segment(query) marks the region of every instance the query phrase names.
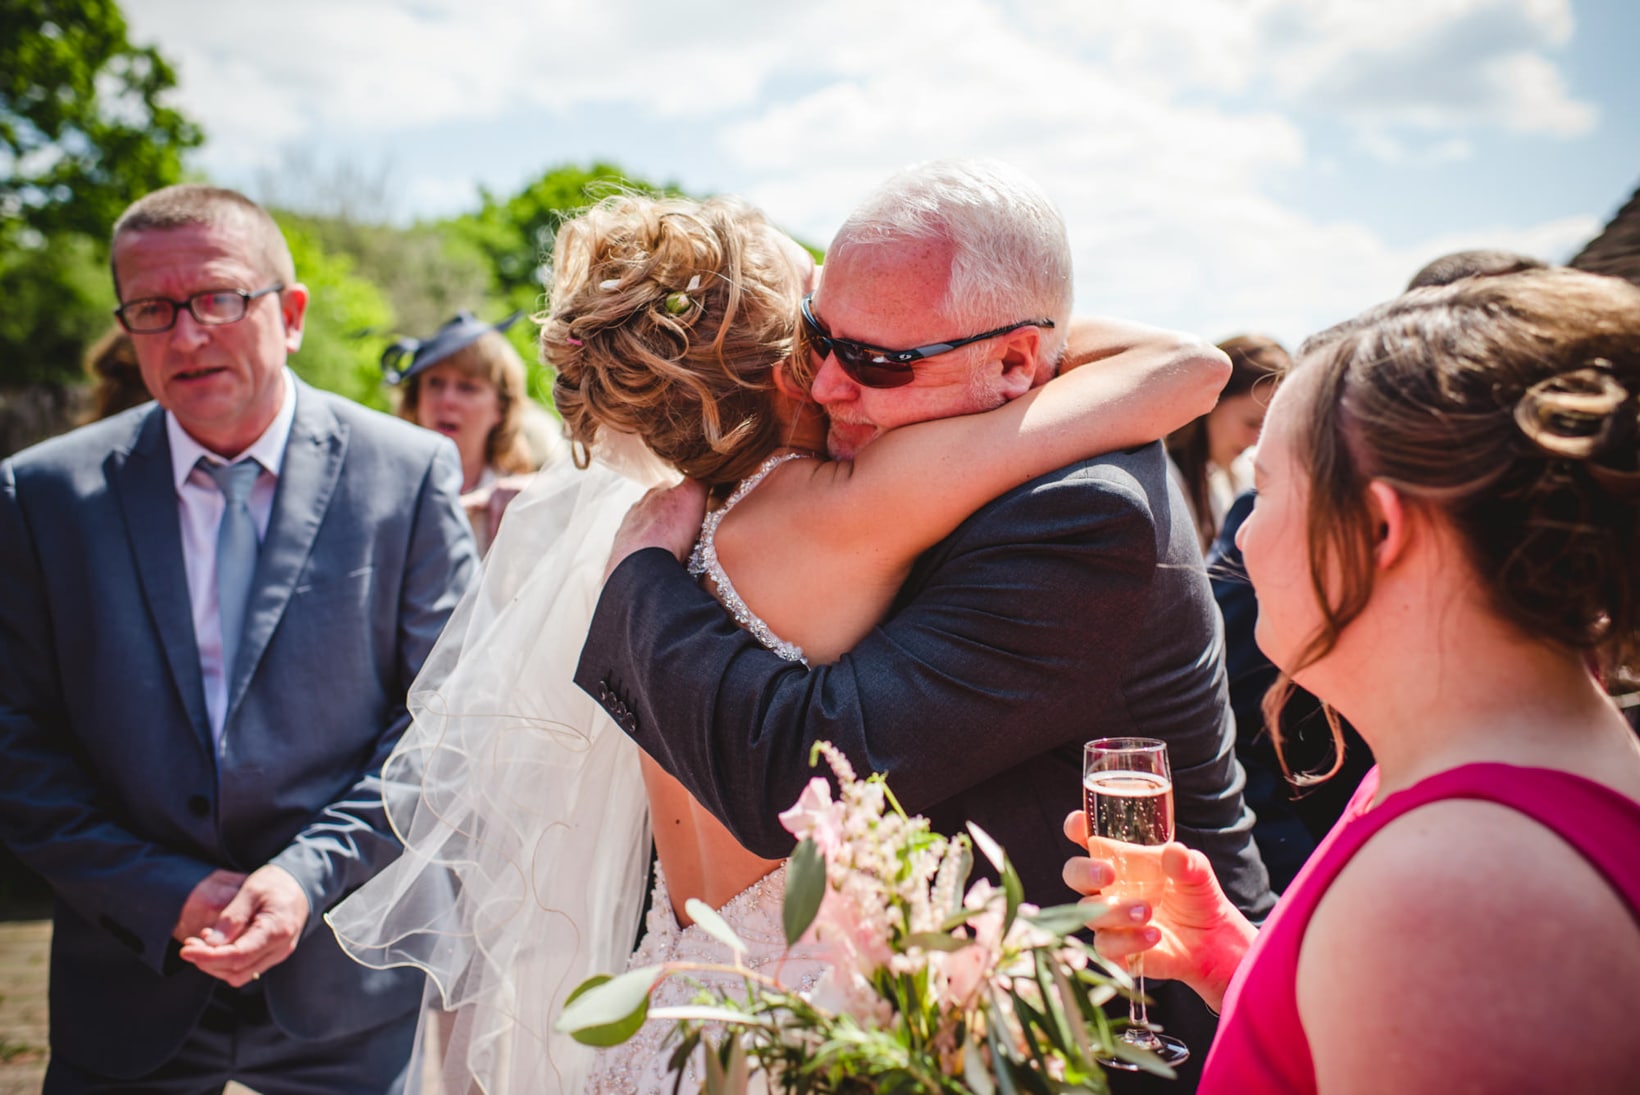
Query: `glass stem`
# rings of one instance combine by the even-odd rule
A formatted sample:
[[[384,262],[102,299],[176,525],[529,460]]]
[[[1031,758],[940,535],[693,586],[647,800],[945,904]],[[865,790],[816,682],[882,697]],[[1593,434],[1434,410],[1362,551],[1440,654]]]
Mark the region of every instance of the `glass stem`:
[[[1129,1002],[1130,1030],[1123,1036],[1128,1042],[1147,1048],[1153,1048],[1157,1041],[1149,1027],[1147,1007],[1145,1000],[1144,958],[1143,953],[1130,958],[1130,973],[1133,978],[1135,991]]]

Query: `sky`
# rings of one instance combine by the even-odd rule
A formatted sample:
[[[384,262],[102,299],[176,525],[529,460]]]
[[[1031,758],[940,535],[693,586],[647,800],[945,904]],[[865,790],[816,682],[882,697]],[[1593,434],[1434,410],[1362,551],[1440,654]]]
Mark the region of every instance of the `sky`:
[[[1290,344],[1397,292],[1424,261],[1461,247],[1500,247],[1567,261],[1640,185],[1640,2],[1620,0],[818,0],[797,4],[742,0],[283,0],[278,4],[200,6],[195,0],[124,0],[132,41],[157,46],[178,68],[177,105],[204,126],[207,140],[192,166],[263,199],[302,197],[302,179],[372,179],[379,206],[361,213],[401,223],[476,209],[481,187],[504,196],[556,165],[611,162],[639,178],[747,198],[798,238],[823,246],[857,200],[898,168],[929,158],[989,157],[1011,162],[1041,183],[1065,215],[1077,266],[1077,310],[1175,327],[1218,340],[1243,331],[1266,332]]]

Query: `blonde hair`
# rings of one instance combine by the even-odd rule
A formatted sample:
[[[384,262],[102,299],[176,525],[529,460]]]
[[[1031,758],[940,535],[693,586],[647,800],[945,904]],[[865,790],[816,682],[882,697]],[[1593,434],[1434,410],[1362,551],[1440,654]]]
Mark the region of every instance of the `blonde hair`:
[[[537,465],[521,430],[526,394],[526,372],[523,360],[507,339],[499,331],[489,330],[472,342],[433,363],[451,365],[467,376],[489,383],[496,389],[500,406],[501,421],[486,435],[485,462],[504,475],[534,471]],[[419,423],[418,411],[423,370],[405,381],[398,411],[399,417]]]
[[[800,278],[763,214],[733,197],[702,201],[622,194],[605,199],[560,227],[554,248],[550,308],[540,316],[542,357],[556,371],[553,400],[574,444],[576,465],[586,466],[589,448],[603,429],[635,435],[676,470],[712,486],[738,482],[781,443],[780,424],[774,411],[774,368],[792,359]]]

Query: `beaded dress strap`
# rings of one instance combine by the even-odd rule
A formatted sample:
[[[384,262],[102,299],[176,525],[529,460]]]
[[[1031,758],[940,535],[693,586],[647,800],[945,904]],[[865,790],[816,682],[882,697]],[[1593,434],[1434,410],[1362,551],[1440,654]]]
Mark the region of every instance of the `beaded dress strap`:
[[[801,648],[778,637],[763,620],[750,610],[735,588],[721,565],[715,546],[715,535],[723,518],[777,467],[793,459],[810,458],[807,453],[789,452],[768,457],[752,475],[741,481],[721,507],[708,513],[703,522],[699,538],[690,556],[688,571],[694,577],[709,576],[716,587],[718,597],[737,623],[767,648],[784,660],[808,664]]]

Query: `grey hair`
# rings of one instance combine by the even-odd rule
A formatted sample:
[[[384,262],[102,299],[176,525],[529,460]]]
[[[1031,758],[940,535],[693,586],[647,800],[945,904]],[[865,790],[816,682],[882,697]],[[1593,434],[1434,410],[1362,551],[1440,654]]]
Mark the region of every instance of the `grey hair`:
[[[1017,169],[995,160],[937,160],[914,165],[896,173],[863,201],[838,230],[827,256],[835,261],[856,250],[915,241],[937,241],[953,246],[951,274],[940,309],[943,318],[954,326],[953,337],[1023,320],[1044,318],[1053,320],[1055,327],[1044,332],[1044,360],[1056,366],[1064,351],[1073,293],[1071,252],[1063,218],[1041,187]]]

